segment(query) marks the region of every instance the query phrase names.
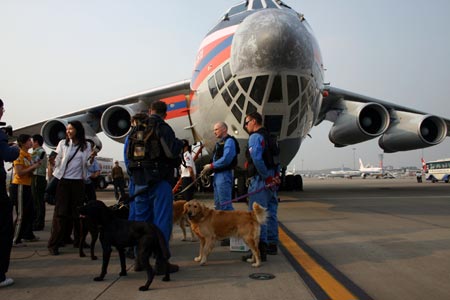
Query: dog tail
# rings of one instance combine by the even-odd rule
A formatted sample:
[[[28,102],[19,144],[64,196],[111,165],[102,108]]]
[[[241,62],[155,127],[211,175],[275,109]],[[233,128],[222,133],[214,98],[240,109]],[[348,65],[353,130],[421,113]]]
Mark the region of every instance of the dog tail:
[[[266,222],[267,214],[266,209],[259,205],[258,203],[254,202],[252,208],[253,206],[253,211],[257,220],[257,221],[259,224],[263,224]]]

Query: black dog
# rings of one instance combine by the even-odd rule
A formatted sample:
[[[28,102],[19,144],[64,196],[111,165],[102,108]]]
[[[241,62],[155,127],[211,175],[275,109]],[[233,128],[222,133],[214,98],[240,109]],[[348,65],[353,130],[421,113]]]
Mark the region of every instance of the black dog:
[[[85,218],[82,216],[80,216],[80,231],[79,254],[80,257],[85,257],[86,255],[83,249],[86,244],[86,238],[88,233],[90,233],[91,237],[90,252],[91,260],[97,260],[97,256],[95,254],[95,245],[98,238],[99,231],[98,227],[99,225],[96,220],[89,218]],[[126,220],[128,219],[129,209],[128,204],[125,203],[125,201],[120,201],[123,199],[119,199],[119,203],[108,207],[114,214],[118,218]]]
[[[170,256],[166,242],[161,231],[154,225],[150,223],[130,221],[117,218],[111,210],[101,201],[92,201],[80,208],[80,214],[94,220],[100,227],[100,240],[103,251],[103,260],[101,272],[99,276],[94,278],[94,281],[102,281],[106,275],[112,249],[112,246],[116,247],[119,253],[121,268],[120,276],[127,276],[125,257],[125,248],[128,247],[138,246],[138,262],[147,272],[147,280],[144,286],[139,287],[140,291],[148,290],[153,280],[155,273],[149,262],[150,257],[154,254],[158,264],[162,264],[164,268],[164,274],[163,281],[169,281],[170,279],[168,258],[169,260]]]

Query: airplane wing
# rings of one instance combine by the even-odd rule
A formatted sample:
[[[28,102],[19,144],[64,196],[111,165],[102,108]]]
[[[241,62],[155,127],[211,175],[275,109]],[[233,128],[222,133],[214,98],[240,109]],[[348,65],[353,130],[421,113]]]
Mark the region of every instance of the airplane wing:
[[[147,111],[150,105],[153,101],[179,95],[185,96],[190,94],[190,80],[184,80],[155,88],[110,101],[84,109],[59,116],[20,128],[14,129],[14,136],[16,137],[21,134],[31,134],[41,133],[47,146],[51,148],[56,147],[59,140],[65,137],[65,128],[68,122],[72,120],[79,120],[85,124],[86,135],[93,140],[101,148],[101,141],[96,137],[96,133],[103,131],[111,138],[122,142],[129,128],[129,118],[134,114],[143,110]]]
[[[379,146],[387,153],[424,148],[438,144],[444,140],[446,136],[450,136],[450,120],[440,117],[428,114],[424,112],[363,95],[326,85],[323,92],[323,98],[316,126],[325,119],[334,123],[330,132],[329,137],[336,147],[341,147],[365,141],[379,136]]]

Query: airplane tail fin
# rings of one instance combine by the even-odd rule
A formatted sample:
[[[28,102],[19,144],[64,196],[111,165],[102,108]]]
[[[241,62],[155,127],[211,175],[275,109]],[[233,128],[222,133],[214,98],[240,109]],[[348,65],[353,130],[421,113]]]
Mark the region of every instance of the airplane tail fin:
[[[363,163],[361,158],[359,158],[360,169],[363,169],[364,167]]]
[[[427,170],[427,166],[425,161],[422,156],[421,160],[422,164],[422,170],[425,172],[429,171]]]

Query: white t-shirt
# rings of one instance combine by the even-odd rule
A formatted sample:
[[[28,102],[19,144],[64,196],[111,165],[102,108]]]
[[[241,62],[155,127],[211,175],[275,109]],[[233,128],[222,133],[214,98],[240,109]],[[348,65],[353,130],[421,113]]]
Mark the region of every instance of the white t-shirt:
[[[196,169],[195,164],[193,160],[192,155],[189,151],[187,151],[183,153],[184,161],[186,165],[186,168],[182,163],[180,167],[181,169],[181,177],[190,177],[190,175],[188,167],[192,167],[192,169],[194,173],[195,176],[196,174]]]

